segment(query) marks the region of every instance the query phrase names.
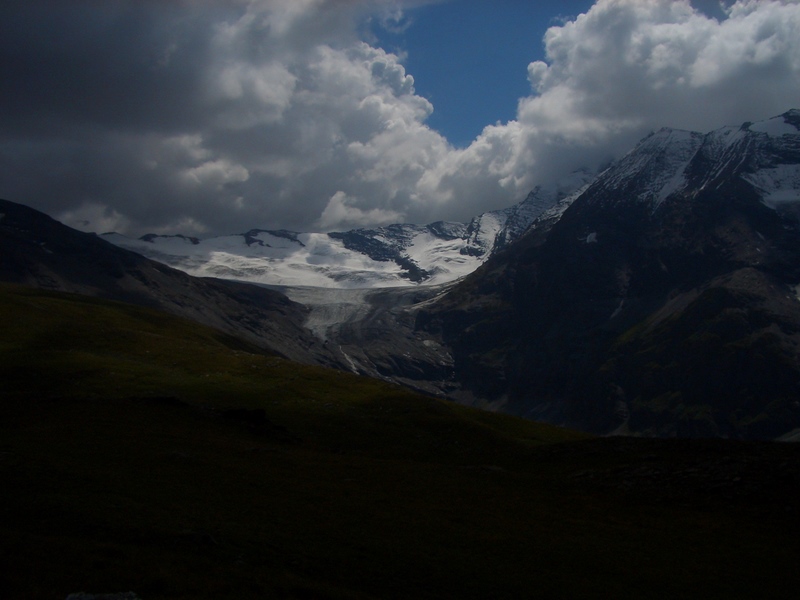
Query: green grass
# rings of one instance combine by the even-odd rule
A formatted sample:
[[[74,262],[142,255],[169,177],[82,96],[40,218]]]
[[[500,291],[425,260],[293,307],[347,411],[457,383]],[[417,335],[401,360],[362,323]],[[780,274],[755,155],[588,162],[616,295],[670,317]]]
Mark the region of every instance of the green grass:
[[[372,379],[290,363],[220,333],[147,309],[12,286],[0,286],[0,528],[0,598],[64,598],[70,592],[136,591],[142,598],[562,598],[789,597],[799,554],[796,508],[798,453],[793,446],[593,439],[570,431],[422,397]],[[239,407],[262,413],[226,413]]]

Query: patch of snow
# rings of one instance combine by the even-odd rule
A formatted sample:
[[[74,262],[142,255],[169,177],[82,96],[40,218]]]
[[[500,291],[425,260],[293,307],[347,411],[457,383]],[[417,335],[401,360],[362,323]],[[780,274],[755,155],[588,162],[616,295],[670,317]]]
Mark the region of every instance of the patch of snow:
[[[352,372],[357,375],[361,373],[360,372],[352,358],[344,351],[340,345],[338,347],[344,357],[347,361],[349,365]]]
[[[197,244],[187,244],[176,238],[157,237],[149,241],[131,239],[116,233],[102,236],[108,241],[199,277],[216,277],[264,284],[345,288],[389,287],[409,285],[408,280],[403,278],[401,267],[392,261],[376,261],[361,253],[346,248],[341,240],[334,239],[325,234],[316,233],[298,234],[297,242],[263,232],[256,236],[266,244],[246,244],[242,236],[223,236],[202,240]]]
[[[531,226],[531,229],[535,229],[546,223],[550,223],[559,220],[570,206],[590,187],[591,182],[587,182],[581,187],[557,202],[555,205],[541,213],[535,220]]]
[[[715,164],[704,176],[704,182],[701,188],[713,181],[723,173],[736,171],[748,159],[748,153],[744,149],[752,134],[747,128],[724,127],[708,134],[705,138],[702,151],[706,158]]]
[[[259,241],[263,245],[268,246],[276,250],[281,249],[292,251],[298,251],[303,245],[299,240],[295,240],[282,236],[278,236],[266,231],[260,231],[251,237],[251,239]]]
[[[626,189],[625,199],[632,194],[641,201],[652,203],[654,209],[670,196],[681,189],[686,183],[685,172],[686,168],[702,146],[704,136],[695,132],[665,128],[644,139],[632,150],[600,176],[603,188],[612,191],[622,189]],[[636,187],[631,189],[632,182]]]
[[[797,135],[800,131],[795,125],[786,121],[784,116],[779,116],[753,124],[749,127],[750,131],[761,132],[765,133],[771,137],[780,137],[784,135]]]
[[[464,240],[460,239],[446,240],[427,232],[423,232],[413,237],[409,246],[405,249],[407,256],[421,268],[431,273],[431,277],[426,280],[425,284],[436,284],[443,283],[466,276],[477,268],[484,262],[487,253],[485,249],[479,256],[460,252],[465,245]]]
[[[717,140],[720,148],[726,148],[734,146],[747,137],[747,129],[739,127],[726,126],[710,134]]]
[[[743,174],[743,178],[754,186],[761,194],[763,203],[770,208],[776,209],[785,204],[800,201],[800,164],[783,164],[772,168],[763,168],[753,173]]]
[[[356,239],[319,233],[288,234],[284,232],[254,231],[247,234],[223,236],[190,242],[185,238],[173,236],[147,236],[142,239],[132,239],[116,233],[103,235],[107,241],[184,271],[191,275],[234,279],[255,283],[294,286],[314,286],[344,289],[411,286],[417,284],[408,278],[408,263],[413,264],[430,275],[422,281],[428,286],[463,278],[476,269],[488,258],[498,233],[505,223],[505,214],[488,213],[474,219],[470,229],[464,223],[438,223],[427,226],[400,225],[374,230],[360,230]],[[385,256],[376,257],[371,241],[385,249]],[[373,249],[358,250],[358,235]]]
[[[656,205],[659,205],[671,195],[677,192],[686,186],[685,169],[689,161],[687,160],[683,163],[683,168],[678,169],[673,176],[663,185],[658,193],[656,200]]]
[[[507,215],[505,223],[495,237],[494,248],[498,249],[507,245],[522,236],[537,220],[542,221],[555,218],[560,218],[567,206],[585,190],[594,178],[594,174],[586,170],[578,170],[547,186],[538,186],[520,203],[504,211]]]
[[[609,318],[609,319],[613,319],[617,316],[619,315],[623,308],[624,307],[625,299],[623,298],[620,302],[616,309],[614,311]]]

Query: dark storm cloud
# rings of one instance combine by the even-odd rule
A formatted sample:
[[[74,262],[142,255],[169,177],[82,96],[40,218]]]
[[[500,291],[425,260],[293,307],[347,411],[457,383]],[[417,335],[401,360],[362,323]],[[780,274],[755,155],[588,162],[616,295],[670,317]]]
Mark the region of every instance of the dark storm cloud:
[[[194,18],[176,4],[137,2],[13,2],[0,4],[0,52],[3,58],[0,74],[8,93],[0,95],[0,108],[5,114],[3,131],[24,134],[64,132],[68,135],[72,128],[90,125],[121,130],[181,130],[199,116],[198,94],[209,49],[209,23]]]
[[[182,213],[179,207],[166,208],[164,195],[171,191],[164,175],[146,166],[145,156],[161,152],[159,138],[196,129],[202,121],[204,71],[210,49],[210,22],[171,2],[11,2],[0,4],[0,78],[7,93],[0,94],[0,159],[2,163],[2,192],[5,197],[33,204],[54,214],[95,202],[95,212],[114,213],[106,204],[156,227],[166,215]]]
[[[361,42],[356,35],[357,19],[368,10],[385,10],[391,3],[278,0],[255,2],[108,2],[9,2],[0,6],[0,75],[8,92],[0,97],[0,194],[80,222],[101,217],[104,225],[143,231],[188,226],[197,230],[245,227],[254,224],[307,228],[320,218],[328,202],[344,187],[351,194],[340,217],[362,222],[365,214],[383,221],[401,215],[388,205],[401,201],[410,182],[396,181],[372,194],[370,163],[379,163],[373,143],[405,148],[411,138],[426,148],[447,146],[445,142],[422,124],[431,106],[413,93],[413,84],[396,57]],[[415,157],[399,157],[398,173]]]

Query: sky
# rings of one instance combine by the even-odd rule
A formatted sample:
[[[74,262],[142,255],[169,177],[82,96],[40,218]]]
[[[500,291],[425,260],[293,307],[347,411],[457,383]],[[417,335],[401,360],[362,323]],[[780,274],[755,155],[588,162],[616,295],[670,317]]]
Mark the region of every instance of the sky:
[[[380,46],[404,58],[403,63],[407,71],[414,77],[416,93],[430,100],[435,109],[425,123],[444,135],[456,147],[466,147],[478,136],[486,125],[515,119],[517,99],[529,94],[530,86],[526,76],[527,66],[531,60],[545,60],[543,37],[549,27],[581,14],[592,6],[592,0],[531,1],[519,0],[461,0],[457,2],[432,3],[406,12],[403,27],[374,27],[373,31]],[[461,64],[468,64],[470,68],[457,68]]]
[[[521,201],[536,185],[557,186],[577,169],[595,171],[626,152],[643,136],[664,126],[701,131],[768,118],[800,106],[800,1],[783,0],[582,0],[553,1],[499,0],[18,0],[0,2],[0,197],[32,206],[76,228],[98,232],[183,234],[205,236],[244,232],[252,228],[327,231],[409,222],[458,221]]]

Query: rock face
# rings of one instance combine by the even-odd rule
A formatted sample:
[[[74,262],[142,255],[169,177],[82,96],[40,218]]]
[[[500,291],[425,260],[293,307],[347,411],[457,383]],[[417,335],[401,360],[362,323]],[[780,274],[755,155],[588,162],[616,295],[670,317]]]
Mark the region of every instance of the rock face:
[[[490,259],[482,269],[418,315],[417,329],[438,335],[453,354],[454,374],[463,391],[510,412],[600,432],[617,430],[656,435],[778,437],[800,426],[800,302],[796,296],[800,276],[800,130],[800,112],[792,111],[769,121],[702,134],[664,129],[650,136],[601,175],[569,205],[542,216],[520,241]]]

